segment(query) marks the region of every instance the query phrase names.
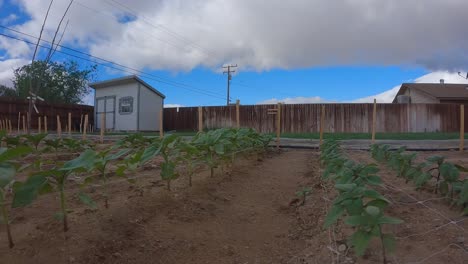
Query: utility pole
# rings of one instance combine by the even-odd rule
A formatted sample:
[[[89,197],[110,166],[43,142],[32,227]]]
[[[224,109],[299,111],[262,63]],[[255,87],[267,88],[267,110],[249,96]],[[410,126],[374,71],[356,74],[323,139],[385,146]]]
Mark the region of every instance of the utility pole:
[[[237,66],[237,64],[233,65],[223,66],[223,69],[228,69],[225,71],[223,71],[223,74],[227,73],[228,74],[227,83],[227,106],[229,106],[230,100],[230,82],[232,78],[231,72],[232,73],[236,72],[234,71],[236,70],[231,70],[231,68],[236,68]]]

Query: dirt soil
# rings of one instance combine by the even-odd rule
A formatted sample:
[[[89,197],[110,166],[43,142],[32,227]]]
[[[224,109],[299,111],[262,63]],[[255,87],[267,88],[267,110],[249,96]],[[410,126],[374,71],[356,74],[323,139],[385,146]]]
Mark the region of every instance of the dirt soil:
[[[305,151],[292,151],[279,154],[272,154],[261,162],[243,159],[236,163],[231,177],[224,175],[218,169],[216,177],[210,178],[206,170],[194,176],[194,187],[188,188],[186,178],[180,178],[174,183],[172,192],[165,190],[165,184],[159,180],[159,171],[151,170],[140,172],[136,187],[124,181],[113,184],[110,190],[110,209],[105,209],[97,187],[88,190],[98,203],[98,210],[92,210],[81,204],[75,195],[69,195],[70,219],[70,231],[64,236],[60,222],[54,219],[53,214],[60,210],[57,194],[43,196],[28,208],[13,209],[11,213],[13,219],[12,228],[16,246],[10,251],[6,246],[5,231],[2,225],[0,241],[1,263],[286,263],[300,250],[304,248],[304,240],[291,238],[290,227],[295,225],[296,219],[294,207],[290,207],[289,203],[295,196],[299,183],[308,172],[309,153]]]
[[[59,202],[57,194],[42,195],[32,206],[12,210],[12,230],[16,245],[12,250],[8,249],[4,226],[0,227],[0,263],[203,263],[288,263],[292,264],[313,263],[382,263],[380,243],[376,238],[364,257],[356,257],[346,244],[346,239],[353,231],[341,223],[329,230],[322,229],[324,219],[335,195],[332,184],[320,181],[319,152],[308,150],[284,150],[280,154],[270,153],[260,162],[251,157],[238,159],[230,176],[216,169],[216,176],[210,179],[208,170],[202,170],[193,177],[193,187],[188,187],[188,179],[183,177],[173,183],[171,193],[165,189],[165,183],[160,180],[157,162],[130,176],[138,177],[136,184],[130,184],[125,179],[115,178],[108,191],[110,208],[105,210],[100,186],[90,187],[85,190],[98,202],[98,209],[91,209],[82,204],[76,196],[79,190],[70,183],[72,189],[68,196],[70,215],[70,229],[64,236],[61,223],[53,218],[54,213],[59,211]],[[417,192],[382,164],[380,177],[388,184],[378,190],[394,202],[389,211],[390,215],[405,220],[404,224],[386,229],[398,236],[396,253],[389,257],[390,263],[468,263],[466,232],[468,225],[457,209],[450,209],[445,201],[427,191]],[[349,157],[361,162],[374,162],[367,151],[348,151]],[[306,198],[304,206],[295,193],[305,187],[311,188],[311,193]],[[457,153],[441,153],[461,162],[468,162],[467,156],[461,156]],[[408,193],[418,200],[434,199],[423,203],[433,209],[428,209],[400,191]],[[450,220],[459,221],[455,224],[448,224]]]

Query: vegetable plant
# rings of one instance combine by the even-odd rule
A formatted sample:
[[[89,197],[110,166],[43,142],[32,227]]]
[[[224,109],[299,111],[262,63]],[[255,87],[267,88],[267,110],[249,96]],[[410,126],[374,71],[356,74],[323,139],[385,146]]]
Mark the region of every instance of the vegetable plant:
[[[36,199],[38,195],[50,192],[54,189],[59,192],[61,212],[56,215],[62,219],[64,232],[68,232],[68,213],[66,205],[66,197],[65,188],[68,177],[70,175],[74,172],[88,171],[92,169],[93,162],[96,158],[95,152],[91,150],[87,150],[78,157],[65,163],[61,167],[39,172],[29,177],[24,183],[20,183],[14,186],[15,188],[15,192],[12,207],[20,207],[28,205]]]
[[[6,207],[6,195],[9,189],[13,186],[14,182],[14,177],[17,171],[17,167],[12,160],[17,157],[24,155],[30,152],[32,150],[28,147],[25,146],[21,147],[8,149],[6,148],[0,148],[0,207],[2,219],[4,224],[5,224],[9,246],[11,249],[14,245],[10,228],[10,221],[8,215],[8,211]]]
[[[41,133],[37,134],[31,134],[23,135],[23,137],[27,140],[25,141],[35,147],[36,152],[38,149],[38,147],[41,142],[48,134],[44,133]]]
[[[312,189],[309,187],[305,187],[300,190],[296,192],[296,196],[300,197],[302,199],[301,204],[301,205],[305,205],[306,198],[310,193],[311,195]]]

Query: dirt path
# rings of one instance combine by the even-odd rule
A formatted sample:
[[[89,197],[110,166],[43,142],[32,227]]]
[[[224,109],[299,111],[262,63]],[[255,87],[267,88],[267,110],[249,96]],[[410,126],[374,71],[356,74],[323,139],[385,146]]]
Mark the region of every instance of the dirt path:
[[[309,171],[310,151],[286,151],[281,154],[274,154],[260,162],[240,159],[234,167],[231,179],[218,171],[214,178],[210,178],[208,172],[202,172],[194,177],[194,187],[187,188],[187,179],[181,178],[174,183],[175,190],[169,192],[152,178],[140,183],[145,195],[139,196],[128,183],[118,184],[112,187],[109,209],[100,208],[96,211],[88,210],[75,199],[70,198],[70,207],[75,210],[70,216],[70,229],[65,240],[59,223],[53,220],[52,215],[57,202],[55,196],[43,197],[31,207],[12,212],[20,220],[13,224],[17,247],[9,251],[4,245],[4,237],[0,237],[0,253],[2,257],[1,263],[182,263],[286,263],[305,247],[305,240],[291,237],[291,228],[296,226],[297,216],[294,209],[288,206]],[[95,191],[94,198],[99,199],[99,191]],[[149,171],[151,175],[159,172]],[[101,200],[97,203],[102,207]]]

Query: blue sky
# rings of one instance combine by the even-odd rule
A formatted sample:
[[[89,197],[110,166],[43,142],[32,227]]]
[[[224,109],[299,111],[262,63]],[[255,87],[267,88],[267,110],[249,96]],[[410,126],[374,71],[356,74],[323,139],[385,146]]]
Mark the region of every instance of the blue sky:
[[[226,101],[226,75],[222,74],[222,64],[239,64],[231,83],[231,99],[240,99],[243,104],[272,103],[279,101],[291,103],[346,102],[379,100],[389,102],[402,82],[438,82],[442,77],[448,82],[467,82],[456,73],[468,69],[468,51],[465,29],[468,19],[463,10],[468,10],[468,2],[461,0],[447,2],[434,0],[412,1],[395,0],[391,3],[375,1],[293,1],[289,3],[274,0],[269,2],[268,8],[259,0],[227,2],[212,0],[175,1],[163,0],[157,2],[146,0],[75,0],[65,20],[69,22],[62,44],[86,53],[119,63],[145,73],[141,74],[132,70],[120,71],[99,66],[95,81],[133,74],[137,74],[167,96],[165,104],[190,106],[199,105],[224,105]],[[34,36],[38,36],[49,0],[0,0],[0,25]],[[32,47],[19,41],[0,36],[0,83],[11,85],[12,69],[28,63],[32,56]],[[54,1],[42,38],[50,41],[69,1]],[[0,33],[34,42],[34,39],[1,27]],[[53,60],[60,61],[70,59],[69,55],[57,54]],[[59,48],[59,49],[91,60],[95,59]],[[91,63],[74,58],[84,66]],[[45,49],[39,52],[39,58],[44,58]],[[92,102],[91,95],[84,102]],[[328,15],[332,9],[334,16]],[[163,82],[155,81],[161,77]]]

